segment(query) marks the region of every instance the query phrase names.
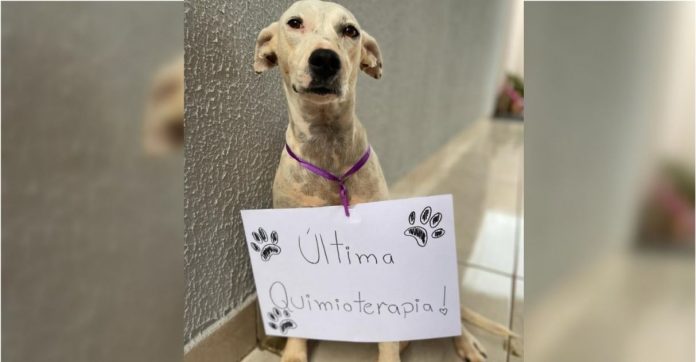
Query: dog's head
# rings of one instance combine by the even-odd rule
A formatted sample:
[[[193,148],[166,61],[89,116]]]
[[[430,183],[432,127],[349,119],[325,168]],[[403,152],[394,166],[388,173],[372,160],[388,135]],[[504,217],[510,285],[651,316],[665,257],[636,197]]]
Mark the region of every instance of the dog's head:
[[[287,92],[292,92],[312,102],[323,103],[340,100],[352,94],[356,83],[358,70],[362,70],[375,79],[380,79],[382,71],[382,61],[379,48],[375,39],[362,29],[351,12],[338,4],[316,0],[302,0],[293,4],[278,20],[261,31],[257,39],[254,63],[254,69],[258,74],[279,65]]]

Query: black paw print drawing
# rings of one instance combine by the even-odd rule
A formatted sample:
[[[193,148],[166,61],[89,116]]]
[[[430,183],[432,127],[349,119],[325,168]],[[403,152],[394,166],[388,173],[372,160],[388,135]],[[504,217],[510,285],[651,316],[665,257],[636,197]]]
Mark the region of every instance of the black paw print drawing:
[[[255,252],[260,252],[260,256],[263,261],[268,261],[274,255],[280,254],[281,249],[278,245],[278,235],[276,231],[272,231],[270,235],[270,244],[266,232],[263,228],[259,228],[257,233],[256,231],[252,232],[252,235],[255,241],[250,242],[251,247]]]
[[[424,247],[427,245],[429,234],[428,230],[425,228],[436,229],[429,235],[433,238],[440,238],[445,234],[445,230],[441,228],[437,228],[442,219],[442,214],[438,212],[433,215],[431,206],[427,206],[422,211],[419,218],[420,222],[423,226],[418,225],[414,225],[416,222],[416,212],[412,211],[408,217],[409,224],[413,226],[407,228],[404,232],[404,235],[411,236],[415,239],[419,246]]]
[[[267,313],[270,321],[268,323],[269,327],[275,330],[279,330],[284,336],[289,329],[293,329],[297,327],[297,325],[294,321],[290,319],[290,314],[287,309],[280,310],[274,307],[271,312]]]

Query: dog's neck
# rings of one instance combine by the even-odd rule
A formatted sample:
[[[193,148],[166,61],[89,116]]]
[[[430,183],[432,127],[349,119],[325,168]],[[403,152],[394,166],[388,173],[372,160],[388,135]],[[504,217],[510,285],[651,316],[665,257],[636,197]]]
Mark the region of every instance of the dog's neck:
[[[309,162],[337,174],[344,172],[356,162],[368,146],[365,131],[355,115],[355,97],[351,94],[340,101],[323,104],[313,103],[287,93],[289,124],[286,134],[286,141],[293,151]]]

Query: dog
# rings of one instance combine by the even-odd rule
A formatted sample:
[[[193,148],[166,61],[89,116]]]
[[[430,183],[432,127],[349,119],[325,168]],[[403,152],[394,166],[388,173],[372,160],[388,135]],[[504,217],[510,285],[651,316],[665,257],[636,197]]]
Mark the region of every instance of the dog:
[[[381,79],[383,67],[381,52],[377,41],[361,27],[352,13],[339,4],[317,0],[300,0],[291,5],[278,20],[260,31],[256,41],[253,68],[258,75],[277,66],[281,74],[284,93],[287,98],[289,123],[285,135],[288,148],[302,159],[335,175],[341,175],[353,166],[369,147],[366,131],[355,112],[357,78],[360,70],[375,79]],[[304,168],[287,150],[283,149],[273,184],[273,208],[292,208],[337,205],[342,203],[336,183],[319,176]],[[365,165],[345,181],[351,205],[389,199],[389,192],[377,155],[373,152]],[[486,360],[486,353],[474,336],[463,326],[463,334],[454,341],[456,352],[464,361],[475,362]],[[282,357],[282,362],[303,362],[308,360],[307,340],[299,338],[288,338]],[[462,316],[468,322],[502,336],[515,337],[513,333],[503,326],[488,320],[472,311],[462,307]],[[407,342],[383,342],[378,344],[378,362],[398,362]]]
[[[382,70],[381,54],[376,40],[360,27],[352,13],[338,4],[314,0],[302,0],[291,5],[279,19],[262,30],[257,39],[253,67],[258,74],[278,66],[283,80],[283,88],[287,99],[289,123],[286,133],[286,143],[299,157],[336,175],[344,174],[361,157],[369,145],[365,129],[355,114],[357,76],[361,70],[375,79],[381,78]],[[315,207],[342,204],[335,183],[318,176],[305,169],[283,150],[273,184],[273,208]],[[377,155],[373,152],[364,166],[345,182],[351,204],[387,200],[389,196],[385,179]],[[281,361],[290,362],[308,361],[306,339],[288,338]],[[379,344],[379,361],[399,361],[399,342],[385,342]]]

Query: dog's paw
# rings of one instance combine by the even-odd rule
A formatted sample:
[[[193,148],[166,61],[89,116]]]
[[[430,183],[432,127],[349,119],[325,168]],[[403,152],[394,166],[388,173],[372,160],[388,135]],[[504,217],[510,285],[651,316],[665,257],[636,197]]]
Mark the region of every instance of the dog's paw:
[[[460,358],[465,362],[483,362],[487,360],[487,353],[478,340],[467,330],[463,327],[462,331],[462,335],[454,338],[455,351]]]
[[[393,356],[383,356],[381,353],[376,360],[378,362],[401,362],[400,357],[399,355]]]
[[[288,338],[287,342],[285,347],[281,358],[281,362],[308,362],[306,340],[294,338]]]
[[[521,340],[518,338],[512,337],[503,341],[503,347],[505,350],[510,352],[510,354],[516,357],[523,357],[524,354],[523,349],[523,344]]]
[[[282,357],[281,358],[281,362],[307,362],[308,360],[306,354],[298,353],[294,353],[291,355],[286,354],[288,353],[283,353]]]
[[[377,362],[401,362],[400,357],[382,357],[381,355],[379,356],[378,357]]]
[[[404,231],[404,235],[413,237],[419,246],[423,247],[427,245],[428,239],[429,237],[436,238],[440,238],[445,234],[445,230],[437,227],[442,220],[442,214],[438,212],[433,214],[431,206],[426,206],[421,212],[419,216],[420,225],[416,225],[416,212],[412,211],[408,217],[408,221],[411,226]],[[427,229],[436,229],[431,232]]]

